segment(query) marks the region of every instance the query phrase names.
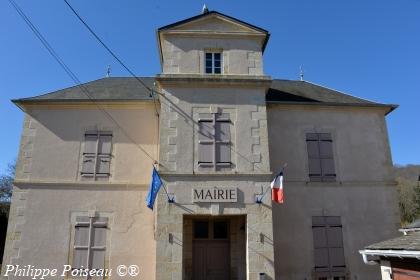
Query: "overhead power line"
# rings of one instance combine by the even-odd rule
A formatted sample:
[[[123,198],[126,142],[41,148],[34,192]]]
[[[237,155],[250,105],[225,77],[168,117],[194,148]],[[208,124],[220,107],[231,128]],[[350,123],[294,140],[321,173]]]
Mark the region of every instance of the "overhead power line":
[[[78,78],[64,62],[32,22],[29,18],[17,4],[14,0],[9,0],[10,3],[17,12],[44,46],[50,54],[58,63],[63,69],[66,73],[73,81],[91,101],[95,104],[98,109],[106,115],[108,119],[112,121],[123,133],[134,145],[156,164],[157,162],[145,149],[132,138],[118,122],[118,121],[114,119],[110,113],[105,109],[91,96],[89,91],[81,82]]]
[[[121,66],[125,68],[134,78],[148,90],[152,93],[152,89],[148,86],[131,71],[115,53],[108,47],[105,43],[92,29],[78,13],[70,4],[67,0],[64,0],[64,1],[74,14],[82,23],[97,40],[118,62]]]
[[[156,114],[159,118],[159,112],[158,112],[155,98],[154,93],[159,93],[148,86],[140,79],[134,73],[107,45],[96,33],[79,14],[71,5],[67,0],[63,0],[69,8],[70,8],[73,13],[87,29],[104,48],[109,52],[122,67],[144,87],[150,92],[150,96],[153,98]]]

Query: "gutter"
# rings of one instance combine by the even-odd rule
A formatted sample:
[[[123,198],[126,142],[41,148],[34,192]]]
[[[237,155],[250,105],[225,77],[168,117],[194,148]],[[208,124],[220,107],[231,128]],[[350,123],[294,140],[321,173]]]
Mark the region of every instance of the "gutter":
[[[420,260],[420,251],[398,250],[378,250],[367,249],[363,250],[360,250],[359,253],[362,254],[363,259],[366,264],[371,265],[378,264],[378,261],[368,260],[367,256],[381,256],[388,257],[409,258],[415,258],[419,260]]]

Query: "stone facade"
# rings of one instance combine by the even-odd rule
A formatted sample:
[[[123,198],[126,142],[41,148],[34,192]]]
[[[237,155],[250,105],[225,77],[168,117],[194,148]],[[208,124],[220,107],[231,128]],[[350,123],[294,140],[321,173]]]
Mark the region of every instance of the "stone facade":
[[[376,269],[363,264],[357,250],[368,244],[397,235],[398,209],[385,116],[394,107],[360,99],[305,82],[296,82],[297,91],[288,84],[280,90],[274,85],[282,82],[264,74],[262,57],[269,35],[267,31],[219,13],[211,12],[158,29],[158,36],[162,73],[156,76],[154,89],[156,100],[132,86],[130,81],[111,78],[96,81],[86,84],[99,101],[92,102],[74,89],[67,89],[41,97],[14,101],[25,111],[25,115],[3,265],[14,264],[53,268],[73,263],[77,216],[107,218],[104,266],[115,271],[119,264],[140,266],[140,279],[193,279],[197,268],[196,241],[206,243],[194,232],[197,221],[228,221],[223,242],[228,242],[226,261],[229,265],[226,279],[258,280],[264,274],[265,279],[321,279],[315,267],[313,217],[340,217],[345,262],[343,279],[365,280],[380,279]],[[224,152],[229,161],[223,167],[210,169],[200,162],[200,118],[216,115],[225,116],[228,120],[229,149]],[[109,176],[93,179],[82,175],[86,131],[112,131]],[[313,182],[310,177],[307,145],[305,137],[306,133],[328,133],[331,137],[335,176],[332,182]],[[267,191],[273,177],[285,164],[285,204],[272,203],[269,192],[259,204],[255,200]],[[194,201],[192,190],[234,188],[237,195],[232,202]],[[144,205],[154,160],[166,188],[160,190],[153,212]],[[221,73],[206,75],[206,53],[221,53]],[[175,202],[167,202],[166,189]],[[277,95],[275,100],[268,97],[274,89]],[[114,274],[110,279],[122,278]]]

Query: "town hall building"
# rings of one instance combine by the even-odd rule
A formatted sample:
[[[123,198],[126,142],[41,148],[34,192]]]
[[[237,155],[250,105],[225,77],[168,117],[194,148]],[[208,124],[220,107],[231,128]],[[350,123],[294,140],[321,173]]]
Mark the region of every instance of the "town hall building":
[[[399,216],[385,116],[397,106],[369,101],[305,81],[274,79],[264,72],[263,55],[270,36],[268,31],[219,12],[205,11],[198,15],[157,29],[158,49],[162,72],[154,77],[109,77],[38,96],[12,100],[25,114],[8,228],[3,270],[9,265],[59,268],[69,264],[73,269],[58,279],[71,279],[71,271],[80,269],[100,269],[113,270],[105,279],[197,280],[206,279],[365,280],[380,279],[380,270],[364,264],[358,251],[367,245],[398,235]],[[153,166],[157,170],[164,184],[151,211],[146,205]],[[273,177],[284,169],[284,204],[272,202],[269,190]],[[139,267],[139,276],[118,276],[117,271],[121,265]],[[10,274],[7,279],[27,279]]]

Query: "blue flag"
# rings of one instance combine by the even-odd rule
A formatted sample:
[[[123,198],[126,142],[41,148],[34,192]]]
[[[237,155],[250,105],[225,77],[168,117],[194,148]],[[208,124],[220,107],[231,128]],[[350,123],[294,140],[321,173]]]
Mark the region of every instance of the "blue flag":
[[[146,199],[147,207],[153,210],[154,203],[158,192],[159,191],[162,184],[163,184],[161,179],[156,169],[154,167],[153,169],[152,176],[152,180],[150,184],[149,191],[149,192]]]

